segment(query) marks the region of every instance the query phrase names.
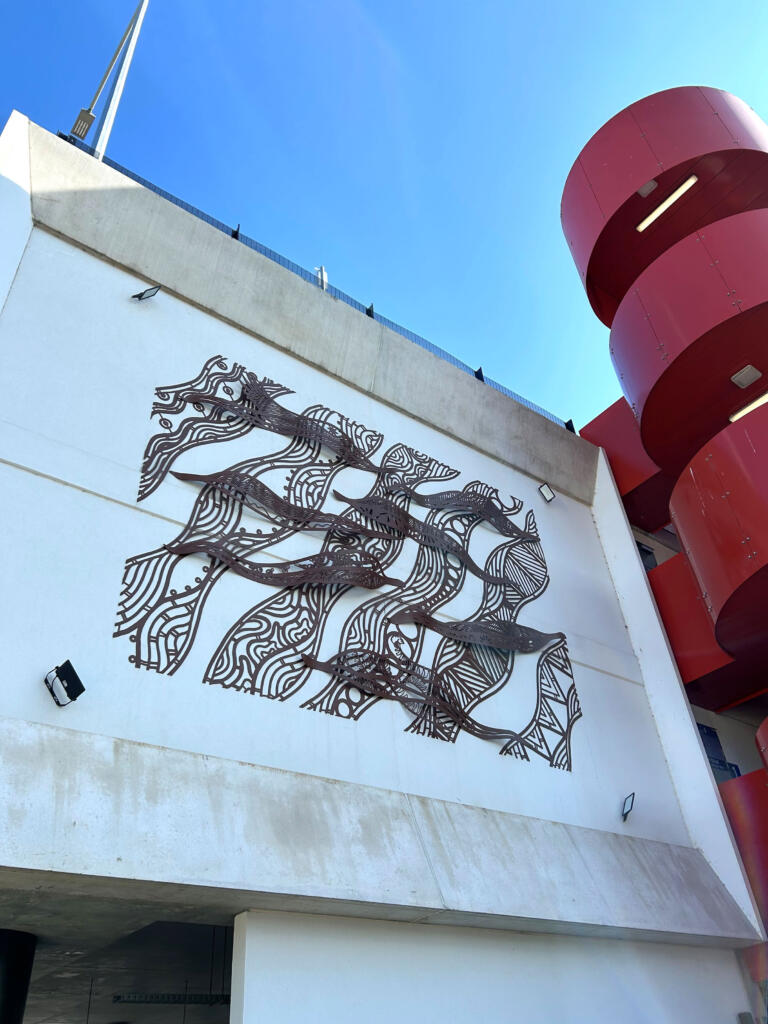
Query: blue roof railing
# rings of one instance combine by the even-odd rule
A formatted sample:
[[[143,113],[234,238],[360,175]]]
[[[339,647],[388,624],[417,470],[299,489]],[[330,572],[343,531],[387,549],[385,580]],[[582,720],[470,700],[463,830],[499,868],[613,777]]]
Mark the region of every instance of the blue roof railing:
[[[311,272],[257,241],[215,218],[177,197],[104,155],[102,162],[175,205],[231,237],[336,298],[409,340],[470,375],[475,376],[476,370],[433,343],[372,310],[334,286],[327,284],[323,290],[318,274]],[[483,379],[486,384],[560,426],[566,426],[563,420],[486,375]],[[94,149],[77,138],[60,132],[59,136],[90,155],[94,154]]]

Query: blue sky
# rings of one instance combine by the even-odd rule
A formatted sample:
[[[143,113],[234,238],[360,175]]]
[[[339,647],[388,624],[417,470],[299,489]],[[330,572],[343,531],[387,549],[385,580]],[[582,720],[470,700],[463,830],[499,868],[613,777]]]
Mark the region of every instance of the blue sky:
[[[498,0],[314,0],[152,0],[108,152],[112,158],[310,269],[323,263],[333,284],[528,397],[579,427],[621,395],[608,355],[608,332],[591,313],[559,226],[559,203],[564,180],[583,143],[615,112],[646,94],[676,85],[705,84],[735,92],[768,119],[768,5],[763,2],[683,2],[515,3]],[[68,130],[81,106],[88,102],[134,6],[134,0],[6,3],[0,36],[0,121],[15,107],[51,131]]]

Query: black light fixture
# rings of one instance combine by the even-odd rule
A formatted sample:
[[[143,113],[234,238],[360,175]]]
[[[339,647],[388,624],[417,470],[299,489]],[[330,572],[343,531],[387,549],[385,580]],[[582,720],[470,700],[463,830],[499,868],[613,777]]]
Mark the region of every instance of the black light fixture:
[[[622,820],[625,821],[632,810],[634,803],[635,793],[633,792],[624,799],[622,810]]]
[[[565,429],[570,432],[575,434],[576,432],[574,423],[572,419],[568,419],[570,420],[565,421]]]
[[[540,493],[546,502],[549,503],[555,499],[555,493],[549,485],[545,482],[540,485],[538,489]]]
[[[474,374],[475,378],[484,383],[485,381],[483,370],[481,365],[475,370]]]
[[[66,660],[60,665],[51,670],[44,678],[45,684],[57,706],[64,707],[76,700],[86,690],[70,661]]]
[[[375,318],[374,305],[372,302],[365,310],[366,315],[371,318]]]
[[[148,299],[156,295],[161,289],[161,285],[146,288],[142,291],[131,296],[134,299],[141,301]]]

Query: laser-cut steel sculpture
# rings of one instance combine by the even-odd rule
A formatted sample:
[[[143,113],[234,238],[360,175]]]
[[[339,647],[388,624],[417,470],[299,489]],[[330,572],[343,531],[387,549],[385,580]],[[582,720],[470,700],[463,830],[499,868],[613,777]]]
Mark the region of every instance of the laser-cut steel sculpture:
[[[421,495],[411,489],[396,485],[387,487],[387,493],[404,493],[414,504],[431,509],[451,509],[468,513],[476,516],[491,525],[502,535],[531,540],[538,539],[535,535],[526,534],[508,517],[508,513],[516,513],[522,510],[522,503],[513,497],[513,506],[502,507],[489,497],[482,497],[472,492],[455,490],[446,491],[430,495]]]
[[[126,561],[115,636],[127,636],[134,647],[130,659],[135,666],[171,674],[179,668],[188,654],[196,637],[204,606],[213,589],[228,567],[212,558],[201,568],[197,559],[173,554],[165,546],[130,558]],[[285,492],[293,502],[312,508],[320,506],[327,496],[334,476],[345,467],[338,459],[326,460],[321,457],[320,446],[292,438],[283,450],[240,462],[233,470],[255,478],[265,474],[285,473]],[[188,524],[176,539],[182,543],[200,536],[223,535],[238,528],[243,510],[241,502],[225,498],[213,488],[204,487],[199,493]],[[372,454],[382,443],[381,435],[323,406],[312,406],[304,414],[332,423],[350,434],[360,447]],[[252,550],[265,549],[297,532],[295,527],[277,524],[264,533]]]
[[[248,373],[241,364],[235,363],[230,366],[222,356],[214,356],[206,362],[197,378],[175,386],[156,388],[155,399],[150,416],[157,417],[164,432],[153,435],[148,442],[144,454],[138,496],[139,501],[145,500],[157,489],[180,454],[197,446],[235,439],[248,433],[254,428],[248,422],[220,408],[203,404],[220,392],[233,399],[235,391],[232,385],[242,387]],[[274,395],[291,394],[289,390],[273,384]],[[193,414],[173,422],[182,413],[188,411],[191,407]]]
[[[420,544],[430,546],[456,558],[474,575],[487,582],[500,582],[476,564],[463,547],[436,527],[417,519],[399,507],[392,499],[379,497],[349,498],[334,490],[333,495],[339,500],[345,502],[362,513],[366,517],[379,525],[409,537]],[[462,509],[459,514],[464,514]]]
[[[321,424],[303,414],[294,412],[277,403],[270,387],[271,382],[248,373],[242,388],[241,396],[238,401],[223,398],[217,394],[208,395],[198,391],[196,401],[209,404],[223,415],[232,416],[255,427],[286,436],[300,438],[311,443],[317,443],[332,450],[346,466],[368,472],[379,473],[381,467],[374,465],[352,440],[339,429],[327,424]]]
[[[333,587],[322,590],[315,588],[301,588],[270,598],[251,609],[236,622],[224,638],[209,664],[205,677],[209,683],[259,694],[273,699],[286,700],[304,686],[310,675],[310,670],[302,659],[301,654],[315,655],[319,650],[328,620],[334,608],[344,597],[349,588]],[[457,471],[404,445],[395,445],[381,458],[387,480],[397,479],[408,487],[456,477]],[[390,539],[375,538],[362,531],[358,536],[351,537],[328,533],[321,550],[351,549],[364,551],[375,556],[385,569],[395,562],[403,550],[404,538],[393,534]],[[371,525],[360,513],[350,507],[341,515],[366,527]],[[383,494],[384,481],[380,479],[374,483],[371,494]],[[400,496],[399,500],[406,506],[409,499]]]
[[[344,551],[322,552],[284,563],[272,562],[256,564],[239,554],[236,549],[238,533],[227,537],[214,540],[201,539],[184,543],[175,542],[165,546],[173,553],[180,555],[203,553],[226,565],[237,574],[254,582],[280,587],[294,587],[307,584],[355,586],[374,590],[386,584],[402,588],[403,581],[385,576],[381,566],[375,558],[362,552],[350,552]]]
[[[297,505],[283,499],[258,479],[236,470],[226,470],[219,473],[206,475],[202,474],[171,472],[179,480],[200,482],[212,487],[272,521],[289,524],[298,530],[331,532],[341,535],[355,534],[390,539],[392,534],[382,531],[377,531],[366,525],[343,516]]]
[[[530,653],[537,652],[557,639],[562,638],[564,634],[549,634],[511,622],[489,620],[477,622],[467,621],[444,621],[436,619],[423,609],[415,608],[396,613],[390,620],[395,625],[410,623],[418,624],[449,639],[453,639],[466,644],[473,644],[518,653]]]
[[[394,700],[402,704],[411,714],[416,715],[427,705],[455,721],[457,728],[483,739],[503,741],[507,744],[524,742],[518,733],[486,726],[476,721],[453,702],[450,692],[442,689],[439,677],[432,670],[411,662],[396,662],[373,651],[361,649],[349,652],[342,652],[327,661],[318,661],[305,655],[304,659],[310,667],[337,676],[346,687],[378,699]]]
[[[424,635],[422,630],[414,637],[392,623],[392,616],[404,608],[418,606],[431,612],[447,604],[462,591],[466,577],[466,567],[462,559],[450,560],[440,548],[419,544],[411,572],[403,588],[395,592],[374,595],[361,603],[349,616],[343,626],[338,646],[340,651],[374,649],[383,655],[400,661],[419,662]],[[301,706],[314,710],[356,719],[375,705],[379,699],[374,695],[359,693],[351,696],[343,682],[333,675],[328,683]],[[437,509],[429,512],[425,525],[438,532],[460,551],[467,551],[473,532],[480,526],[480,519],[452,509]],[[474,480],[465,487],[466,492],[482,497],[498,495],[494,488]],[[507,545],[515,546],[519,541],[509,541]]]
[[[143,460],[139,500],[146,498],[162,483],[178,456],[197,447],[250,435],[258,447],[270,433],[290,438],[285,448],[273,454],[264,452],[216,473],[174,472],[175,479],[201,484],[188,525],[163,547],[127,559],[115,636],[131,638],[133,664],[171,674],[179,668],[195,641],[206,601],[218,581],[229,574],[279,589],[239,617],[221,641],[205,673],[204,682],[280,700],[288,699],[321,671],[331,677],[302,707],[355,720],[382,700],[397,701],[409,715],[408,732],[454,743],[462,733],[501,744],[500,752],[528,760],[532,753],[554,766],[571,770],[571,730],[581,714],[563,633],[544,633],[515,622],[520,609],[543,592],[549,579],[533,512],[528,513],[523,527],[512,519],[523,509],[517,498],[506,506],[496,489],[476,480],[460,489],[424,494],[416,488],[457,477],[457,471],[400,443],[388,448],[378,466],[371,459],[382,443],[382,436],[321,405],[296,413],[276,401],[292,391],[218,355],[208,360],[195,378],[172,387],[157,388],[152,412],[165,432],[150,437]],[[474,709],[510,683],[516,658],[537,654],[535,711],[523,730],[490,727],[476,720]],[[356,469],[377,476],[367,495],[356,499],[333,493],[345,506],[340,513],[322,509],[337,473]],[[332,612],[357,586],[376,591],[352,609],[341,628],[336,655],[319,658]],[[292,536],[324,534],[318,552],[279,561],[254,561],[252,556]],[[482,598],[468,619],[438,619],[435,613],[464,591],[468,573],[482,581]],[[507,538],[490,551],[482,568],[469,553],[472,534],[482,525]],[[406,579],[387,574],[405,552],[405,540],[415,542],[415,558]],[[440,636],[431,667],[420,664],[428,632]],[[282,479],[283,497],[261,478]],[[412,506],[428,509],[423,521],[411,513]]]

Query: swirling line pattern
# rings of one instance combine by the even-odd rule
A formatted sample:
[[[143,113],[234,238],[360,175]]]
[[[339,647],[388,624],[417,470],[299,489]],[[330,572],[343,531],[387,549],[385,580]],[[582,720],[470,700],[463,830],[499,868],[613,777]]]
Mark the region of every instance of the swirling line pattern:
[[[355,720],[382,700],[397,701],[410,717],[406,731],[453,743],[463,733],[500,744],[500,753],[528,761],[533,753],[555,767],[571,770],[571,732],[581,713],[564,634],[544,632],[516,623],[519,611],[547,588],[549,577],[534,516],[529,512],[522,527],[513,519],[523,508],[515,497],[506,505],[497,489],[476,480],[459,489],[424,494],[416,488],[456,478],[458,471],[399,443],[388,448],[378,466],[371,459],[382,443],[382,436],[321,405],[296,413],[276,401],[291,390],[220,356],[213,356],[192,380],[156,390],[152,413],[164,431],[151,437],[145,450],[139,496],[142,501],[161,484],[182,452],[262,430],[290,438],[281,452],[253,457],[214,474],[172,473],[177,480],[201,484],[188,523],[173,541],[126,560],[115,636],[130,638],[133,664],[171,675],[180,667],[195,641],[206,601],[217,581],[228,573],[278,589],[239,617],[221,640],[203,676],[206,683],[285,701],[303,688],[317,671],[329,680],[301,707]],[[475,709],[511,682],[516,657],[536,654],[536,705],[530,721],[519,731],[485,725],[474,716]],[[254,562],[253,555],[299,532],[324,534],[319,552],[287,561]],[[341,628],[337,654],[321,659],[319,654],[333,608],[357,586],[377,592],[352,609]],[[339,514],[322,509],[336,475],[347,468],[375,474],[376,480],[363,498],[331,492],[345,506]],[[482,597],[473,614],[458,622],[435,614],[463,590],[468,572],[483,582]],[[472,534],[482,524],[504,537],[480,566],[469,553]],[[387,573],[404,554],[406,541],[415,545],[415,558],[405,580]],[[421,664],[427,633],[440,637],[430,666]],[[284,497],[260,479],[282,475]],[[262,520],[264,526],[242,525],[244,513]],[[428,509],[423,521],[410,512],[413,506]]]
[[[442,548],[419,544],[413,568],[403,588],[395,592],[373,595],[352,612],[344,624],[338,650],[347,652],[372,648],[384,656],[400,662],[414,664],[419,660],[423,639],[423,631],[412,637],[393,623],[393,616],[402,609],[415,605],[433,612],[453,599],[462,589],[466,576],[465,558],[449,559]],[[356,719],[377,702],[378,696],[361,692],[352,697],[343,681],[333,674],[329,682],[316,695],[304,702],[303,707],[336,715]],[[451,543],[453,553],[466,551],[473,533],[481,519],[452,509],[435,509],[428,514],[426,526]],[[477,480],[466,485],[466,491],[486,496],[494,493],[491,488]]]
[[[217,648],[205,674],[205,682],[265,696],[271,699],[286,700],[303,687],[310,675],[310,670],[302,659],[303,654],[314,655],[320,647],[328,620],[334,608],[349,588],[332,586],[325,588],[302,588],[268,598],[245,613],[230,629]],[[386,452],[381,461],[389,480],[394,476],[410,487],[457,476],[457,471],[405,445],[397,444]],[[350,507],[342,513],[343,517],[363,527],[360,533],[352,536],[329,532],[323,542],[322,551],[345,549],[362,551],[375,556],[385,570],[401,555],[404,543],[403,537],[377,538],[368,534],[366,519]],[[372,495],[383,493],[384,483],[379,478],[371,490]],[[401,501],[407,506],[408,498],[402,497]]]
[[[126,562],[114,636],[128,638],[133,648],[130,660],[136,666],[171,675],[182,665],[194,642],[204,606],[215,585],[228,568],[211,557],[201,571],[195,571],[199,561],[172,552],[164,545],[158,549],[130,557]],[[310,508],[321,505],[326,498],[334,477],[344,466],[338,459],[326,460],[320,458],[320,446],[293,438],[283,450],[244,461],[232,468],[240,474],[256,478],[264,474],[280,472],[284,476],[286,494],[293,500]],[[235,532],[240,524],[243,508],[241,503],[205,485],[197,496],[188,524],[175,540],[182,544]],[[356,444],[373,454],[382,443],[381,435],[323,406],[314,406],[305,411],[306,416],[332,422],[350,433]],[[278,522],[256,538],[251,551],[263,549],[297,532],[296,528]]]

